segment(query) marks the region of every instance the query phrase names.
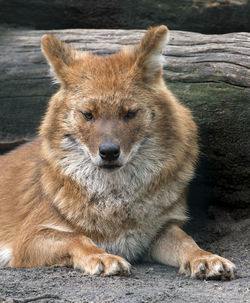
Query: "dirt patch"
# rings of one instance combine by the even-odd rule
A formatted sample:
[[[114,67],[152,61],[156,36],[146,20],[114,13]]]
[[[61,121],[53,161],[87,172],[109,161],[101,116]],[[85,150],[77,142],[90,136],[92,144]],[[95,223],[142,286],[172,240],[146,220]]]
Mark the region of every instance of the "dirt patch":
[[[0,302],[13,302],[21,303],[34,301],[42,303],[46,302],[99,303],[117,302],[122,303],[154,303],[162,302],[181,303],[186,302],[217,303],[221,302],[230,303],[250,302],[250,245],[249,241],[250,229],[250,219],[245,219],[230,226],[227,223],[227,229],[214,221],[210,222],[207,228],[198,233],[198,229],[192,233],[194,237],[202,247],[228,258],[236,264],[237,268],[237,278],[232,281],[223,282],[219,281],[203,281],[195,280],[179,275],[177,269],[173,267],[147,263],[139,264],[133,266],[133,274],[129,277],[92,277],[86,276],[80,271],[65,267],[22,269],[18,269],[4,268],[0,269]]]

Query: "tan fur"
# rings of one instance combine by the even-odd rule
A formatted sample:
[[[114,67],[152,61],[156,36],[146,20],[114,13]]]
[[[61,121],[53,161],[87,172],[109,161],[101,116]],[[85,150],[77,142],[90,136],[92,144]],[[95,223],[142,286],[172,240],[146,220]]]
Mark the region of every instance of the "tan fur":
[[[131,271],[128,261],[133,261],[149,252],[155,260],[175,266],[179,266],[181,273],[191,274],[192,277],[205,278],[209,277],[230,278],[234,277],[234,266],[231,262],[202,250],[179,227],[186,219],[186,192],[188,184],[193,175],[196,161],[198,156],[197,129],[189,110],[184,107],[167,88],[162,77],[162,49],[167,40],[167,27],[162,26],[149,29],[139,45],[124,48],[120,53],[104,57],[95,56],[86,52],[76,51],[51,35],[45,35],[42,39],[42,49],[56,77],[61,84],[61,88],[51,99],[37,139],[0,158],[0,265],[16,267],[67,265],[79,268],[89,274],[127,274]],[[107,168],[107,161],[102,159],[100,149],[102,143],[115,142],[120,148],[119,158],[110,162]]]

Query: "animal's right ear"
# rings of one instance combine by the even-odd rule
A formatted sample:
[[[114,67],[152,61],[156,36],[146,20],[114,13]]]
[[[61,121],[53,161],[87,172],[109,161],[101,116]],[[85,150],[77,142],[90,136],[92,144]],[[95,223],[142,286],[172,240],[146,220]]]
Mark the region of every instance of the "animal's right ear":
[[[125,48],[125,53],[129,55],[134,59],[135,63],[131,70],[135,77],[140,78],[146,83],[151,85],[158,82],[162,78],[162,74],[164,62],[164,58],[162,54],[164,47],[168,40],[168,28],[163,25],[155,27],[149,28],[145,35],[141,40],[139,44],[132,47]]]
[[[73,49],[67,44],[58,39],[52,35],[43,35],[41,42],[42,50],[46,58],[52,69],[53,74],[55,74],[55,82],[59,82],[63,85],[67,84],[70,72],[70,67],[73,63],[77,56],[77,51]]]

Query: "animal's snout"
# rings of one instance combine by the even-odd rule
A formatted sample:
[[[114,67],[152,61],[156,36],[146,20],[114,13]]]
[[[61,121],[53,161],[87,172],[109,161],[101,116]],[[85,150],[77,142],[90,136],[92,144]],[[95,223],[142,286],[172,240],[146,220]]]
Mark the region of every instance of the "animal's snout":
[[[113,161],[118,159],[120,155],[120,146],[116,143],[112,141],[102,143],[99,147],[99,154],[102,159],[102,160],[109,161]]]

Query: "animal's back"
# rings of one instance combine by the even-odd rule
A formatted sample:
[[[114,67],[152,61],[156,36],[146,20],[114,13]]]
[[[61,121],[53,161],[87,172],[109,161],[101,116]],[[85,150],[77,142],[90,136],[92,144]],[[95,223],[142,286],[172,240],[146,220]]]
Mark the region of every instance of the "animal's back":
[[[34,196],[39,190],[39,174],[41,158],[40,157],[40,140],[36,138],[33,142],[27,143],[7,154],[0,157],[0,227],[1,225],[0,234],[0,244],[11,242],[19,228],[19,227],[23,220],[35,205],[31,205],[35,202]]]

